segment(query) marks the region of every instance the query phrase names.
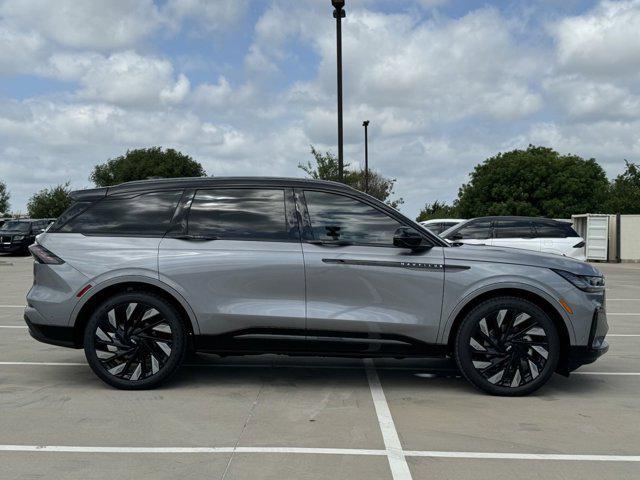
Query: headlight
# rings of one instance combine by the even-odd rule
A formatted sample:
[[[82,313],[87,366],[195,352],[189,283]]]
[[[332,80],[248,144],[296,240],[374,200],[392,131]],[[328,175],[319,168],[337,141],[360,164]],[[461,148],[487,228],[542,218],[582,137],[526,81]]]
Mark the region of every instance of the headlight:
[[[604,277],[598,276],[593,276],[577,275],[567,271],[552,269],[555,272],[581,290],[588,292],[600,292],[604,290],[605,284]]]
[[[13,237],[13,241],[20,241],[24,239],[25,238],[24,235],[17,235]]]

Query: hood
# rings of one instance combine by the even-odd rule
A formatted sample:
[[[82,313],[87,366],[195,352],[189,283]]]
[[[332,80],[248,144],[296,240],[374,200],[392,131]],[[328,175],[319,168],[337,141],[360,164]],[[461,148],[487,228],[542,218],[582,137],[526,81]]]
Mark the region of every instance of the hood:
[[[444,254],[447,261],[461,260],[462,261],[474,261],[504,263],[565,270],[578,275],[602,276],[602,273],[595,267],[587,263],[564,256],[515,248],[505,247],[495,247],[480,245],[463,244],[462,245],[444,249]]]
[[[0,230],[0,236],[4,236],[23,235],[29,235],[29,231],[10,230]]]

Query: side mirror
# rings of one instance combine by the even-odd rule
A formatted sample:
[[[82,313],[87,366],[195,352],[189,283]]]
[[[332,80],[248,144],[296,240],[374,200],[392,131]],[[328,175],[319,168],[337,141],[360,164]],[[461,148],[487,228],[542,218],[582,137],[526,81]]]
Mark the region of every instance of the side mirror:
[[[431,247],[418,232],[411,228],[405,227],[401,227],[396,230],[394,234],[393,243],[395,247],[406,248],[413,250],[422,250]]]
[[[455,241],[464,239],[463,238],[463,237],[460,233],[456,233],[448,237],[449,240],[453,240]]]

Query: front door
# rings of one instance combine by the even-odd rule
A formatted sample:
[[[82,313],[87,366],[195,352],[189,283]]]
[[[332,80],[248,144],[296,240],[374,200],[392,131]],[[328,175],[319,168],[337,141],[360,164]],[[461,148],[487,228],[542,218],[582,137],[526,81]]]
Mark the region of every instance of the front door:
[[[345,337],[361,337],[391,342],[397,337],[406,337],[428,343],[435,342],[440,321],[444,276],[442,246],[418,252],[392,246],[395,230],[406,225],[385,211],[354,197],[325,191],[304,190],[295,192],[303,217],[303,247],[307,287],[307,327],[309,340],[326,332],[344,332]]]
[[[159,267],[160,279],[177,289],[193,309],[202,335],[242,335],[247,342],[253,336],[270,335],[278,329],[297,330],[304,339],[305,319],[305,289],[304,266],[292,190],[281,188],[234,188],[198,189],[182,208],[186,213],[178,231],[171,232],[162,241],[159,248]]]

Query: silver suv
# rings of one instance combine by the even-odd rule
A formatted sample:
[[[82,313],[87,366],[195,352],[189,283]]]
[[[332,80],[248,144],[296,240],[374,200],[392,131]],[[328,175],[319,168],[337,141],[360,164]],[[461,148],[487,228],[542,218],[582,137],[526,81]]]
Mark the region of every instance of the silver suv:
[[[202,178],[142,181],[73,193],[74,203],[30,249],[35,260],[33,288],[28,292],[25,319],[33,337],[46,343],[84,349],[90,367],[105,383],[125,390],[156,387],[176,371],[189,351],[204,351],[221,355],[276,354],[363,357],[454,357],[462,374],[475,386],[493,395],[525,395],[545,384],[554,372],[565,374],[607,352],[604,277],[595,267],[572,259],[514,249],[467,245],[450,245],[378,200],[341,184],[314,180],[267,178]]]

